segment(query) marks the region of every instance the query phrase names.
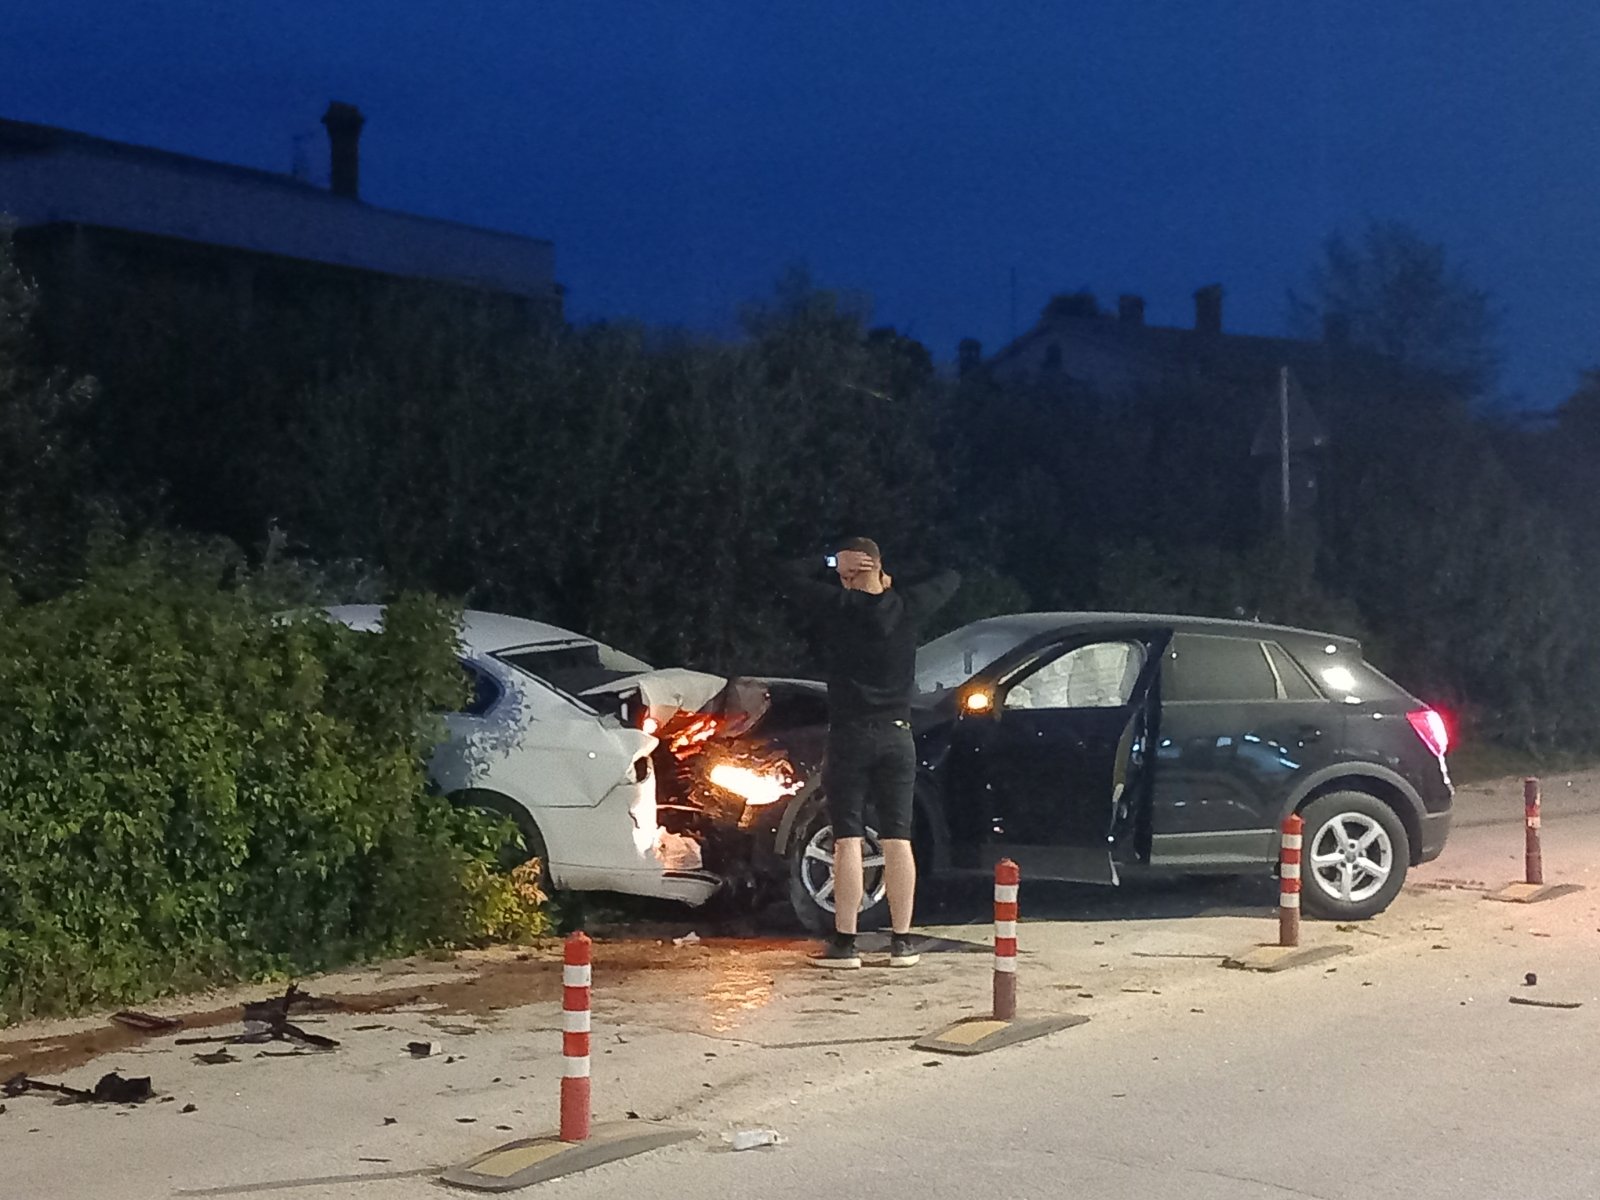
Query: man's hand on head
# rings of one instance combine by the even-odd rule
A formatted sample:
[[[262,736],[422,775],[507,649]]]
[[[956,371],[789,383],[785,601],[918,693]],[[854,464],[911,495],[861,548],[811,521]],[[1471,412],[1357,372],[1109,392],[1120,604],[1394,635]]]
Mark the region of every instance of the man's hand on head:
[[[842,581],[848,583],[858,575],[878,569],[878,565],[871,555],[858,550],[842,550],[836,554],[836,570]]]

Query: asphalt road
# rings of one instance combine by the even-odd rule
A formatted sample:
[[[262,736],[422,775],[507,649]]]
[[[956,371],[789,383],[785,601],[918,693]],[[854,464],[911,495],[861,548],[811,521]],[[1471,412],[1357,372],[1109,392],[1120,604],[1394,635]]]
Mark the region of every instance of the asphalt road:
[[[1545,829],[1547,878],[1586,882],[1591,890],[1538,906],[1496,905],[1472,889],[1513,879],[1520,864],[1517,796],[1504,789],[1463,796],[1462,823],[1444,860],[1426,869],[1383,933],[1347,935],[1385,943],[1357,957],[1274,977],[1217,972],[1174,981],[1150,1004],[1037,1043],[976,1059],[878,1072],[871,1084],[765,1113],[789,1140],[777,1148],[738,1153],[694,1145],[602,1169],[543,1189],[571,1199],[647,1193],[713,1200],[767,1194],[918,1196],[924,1200],[1064,1196],[1188,1200],[1267,1198],[1591,1198],[1600,1194],[1600,1150],[1594,1139],[1600,1054],[1600,884],[1600,822],[1592,796],[1562,788],[1550,796]],[[1511,997],[1583,1004],[1575,1010],[1512,1005]],[[1047,928],[1026,930],[1037,945]]]
[[[1091,892],[1023,885],[1021,992],[1024,1011],[1074,1011],[1092,1018],[1082,1027],[970,1061],[909,1050],[915,1035],[982,1009],[989,980],[981,897],[955,898],[931,915],[949,940],[914,971],[866,970],[844,978],[805,968],[802,943],[735,939],[681,947],[651,939],[597,944],[594,1078],[596,1119],[661,1118],[701,1129],[701,1140],[540,1186],[532,1193],[575,1198],[809,1196],[1177,1198],[1592,1197],[1600,1194],[1600,1156],[1592,1137],[1600,1038],[1600,774],[1546,782],[1545,872],[1588,889],[1539,906],[1498,905],[1484,894],[1521,872],[1520,790],[1514,781],[1461,793],[1460,824],[1442,861],[1421,869],[1388,914],[1356,928],[1307,923],[1307,942],[1348,944],[1348,956],[1274,977],[1221,970],[1219,960],[1273,933],[1270,886],[1226,883]],[[410,961],[308,982],[319,995],[416,994],[415,1001],[306,1019],[342,1042],[338,1052],[205,1064],[167,1037],[104,1052],[73,1067],[50,1047],[106,1027],[102,1018],[7,1032],[34,1042],[0,1042],[0,1074],[43,1053],[49,1076],[87,1087],[106,1069],[153,1076],[163,1101],[132,1110],[14,1098],[0,1115],[0,1200],[227,1196],[407,1200],[441,1196],[437,1169],[552,1124],[559,1063],[558,970],[537,953]],[[778,1129],[783,1145],[734,1154],[720,1135],[752,1126]],[[403,1049],[415,1037],[441,1040],[447,1053],[416,1062]],[[1512,996],[1581,1007],[1513,1006]]]

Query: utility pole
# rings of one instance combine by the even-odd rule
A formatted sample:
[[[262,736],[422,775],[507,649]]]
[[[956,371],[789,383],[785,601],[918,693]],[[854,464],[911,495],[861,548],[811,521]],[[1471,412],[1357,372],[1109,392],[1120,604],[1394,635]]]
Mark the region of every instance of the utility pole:
[[[1290,534],[1291,510],[1289,401],[1290,373],[1286,364],[1280,370],[1279,404],[1280,428],[1280,478],[1283,531],[1286,543]]]

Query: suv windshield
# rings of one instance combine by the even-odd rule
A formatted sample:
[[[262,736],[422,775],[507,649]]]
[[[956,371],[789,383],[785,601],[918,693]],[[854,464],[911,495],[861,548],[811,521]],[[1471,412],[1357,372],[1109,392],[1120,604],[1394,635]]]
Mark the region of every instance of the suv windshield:
[[[973,676],[1040,632],[1040,623],[1035,619],[1003,617],[978,621],[946,634],[923,646],[917,653],[915,685],[917,692],[925,694],[959,687]]]

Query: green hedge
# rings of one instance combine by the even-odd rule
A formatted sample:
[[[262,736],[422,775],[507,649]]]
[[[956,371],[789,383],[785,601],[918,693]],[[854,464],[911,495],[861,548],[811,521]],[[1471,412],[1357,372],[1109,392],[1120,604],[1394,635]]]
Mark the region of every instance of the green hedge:
[[[219,587],[220,560],[146,553],[97,572],[74,593],[32,606],[0,605],[0,1023],[225,981],[307,971],[422,946],[541,931],[535,895],[492,868],[505,826],[458,810],[427,792],[422,764],[439,727],[435,714],[459,703],[463,682],[452,651],[456,613],[436,601],[415,597],[392,604],[383,634],[358,634],[318,616],[284,621],[248,586]]]

